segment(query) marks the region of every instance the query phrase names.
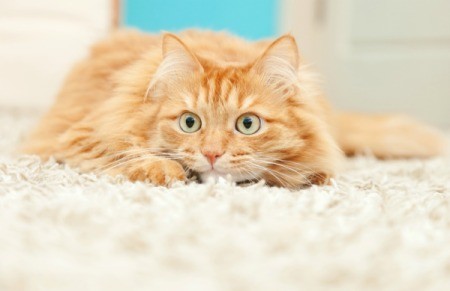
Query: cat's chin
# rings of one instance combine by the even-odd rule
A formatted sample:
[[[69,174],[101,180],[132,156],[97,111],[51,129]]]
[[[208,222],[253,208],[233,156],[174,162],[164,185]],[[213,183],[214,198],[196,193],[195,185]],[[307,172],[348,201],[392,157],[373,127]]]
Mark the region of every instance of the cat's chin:
[[[230,173],[224,173],[214,169],[205,172],[199,173],[202,182],[206,182],[211,181],[217,182],[221,180],[226,181],[230,181],[238,183],[250,180],[249,177],[246,177],[242,175],[238,176],[234,175]]]
[[[199,174],[202,182],[205,182],[212,181],[216,182],[220,180],[235,181],[234,177],[231,174],[227,173],[223,173],[216,170],[208,170],[208,171],[200,173]]]

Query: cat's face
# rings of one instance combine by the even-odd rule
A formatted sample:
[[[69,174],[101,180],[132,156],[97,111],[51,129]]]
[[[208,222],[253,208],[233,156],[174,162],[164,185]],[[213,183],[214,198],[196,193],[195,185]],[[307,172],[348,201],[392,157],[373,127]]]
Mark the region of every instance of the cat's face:
[[[253,180],[263,178],[274,184],[291,187],[310,183],[312,179],[327,179],[329,167],[322,167],[323,160],[335,153],[335,146],[324,132],[323,121],[308,110],[312,108],[301,98],[296,78],[298,62],[297,50],[293,39],[289,37],[278,39],[254,64],[241,64],[230,66],[217,66],[200,62],[177,38],[165,39],[165,58],[158,71],[150,93],[161,106],[158,115],[156,128],[158,147],[164,148],[187,168],[199,174],[203,181],[210,177],[230,177],[235,181]],[[178,75],[169,75],[176,71]]]
[[[300,149],[305,143],[299,136],[294,123],[288,120],[297,119],[289,109],[289,102],[271,102],[270,98],[264,98],[268,92],[256,84],[257,80],[246,75],[242,69],[218,69],[215,74],[216,78],[211,75],[205,75],[201,86],[193,90],[186,89],[180,92],[168,90],[172,100],[164,103],[159,120],[159,131],[165,147],[170,148],[179,155],[185,166],[200,174],[204,180],[209,176],[231,176],[233,180],[237,181],[259,179],[271,163],[283,158],[283,152],[290,149]],[[217,86],[217,90],[212,87]]]

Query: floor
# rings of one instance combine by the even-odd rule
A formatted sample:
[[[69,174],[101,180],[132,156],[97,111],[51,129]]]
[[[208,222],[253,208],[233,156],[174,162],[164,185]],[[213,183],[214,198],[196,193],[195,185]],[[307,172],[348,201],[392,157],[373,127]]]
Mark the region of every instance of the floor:
[[[450,290],[450,159],[379,161],[367,156],[349,159],[345,171],[328,186],[295,191],[268,187],[261,183],[242,188],[224,180],[216,183],[177,185],[170,189],[81,173],[52,161],[43,163],[34,157],[20,156],[13,153],[19,141],[38,117],[34,110],[0,109],[0,290],[327,290]]]

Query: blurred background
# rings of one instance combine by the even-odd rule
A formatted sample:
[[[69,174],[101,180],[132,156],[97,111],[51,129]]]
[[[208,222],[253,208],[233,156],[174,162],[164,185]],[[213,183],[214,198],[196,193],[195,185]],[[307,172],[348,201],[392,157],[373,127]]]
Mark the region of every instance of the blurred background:
[[[85,55],[90,44],[117,27],[132,27],[151,32],[172,31],[195,27],[217,30],[227,30],[249,39],[271,38],[284,33],[292,33],[297,39],[303,59],[322,75],[325,92],[333,104],[340,109],[368,112],[403,112],[442,127],[450,127],[450,0],[444,0],[212,0],[39,0],[0,0],[0,86],[3,90],[0,96],[0,105],[9,106],[46,107],[50,105],[65,75],[75,61]]]

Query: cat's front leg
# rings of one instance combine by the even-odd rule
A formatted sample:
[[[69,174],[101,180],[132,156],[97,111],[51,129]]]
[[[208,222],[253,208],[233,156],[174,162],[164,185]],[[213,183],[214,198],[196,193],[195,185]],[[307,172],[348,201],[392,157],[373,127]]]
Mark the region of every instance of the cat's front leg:
[[[145,161],[139,161],[121,168],[122,169],[114,169],[110,171],[110,174],[122,174],[128,177],[132,181],[148,181],[155,185],[162,186],[169,186],[178,181],[186,181],[187,177],[186,173],[181,164],[176,161],[167,159],[150,159]]]
[[[306,172],[303,173],[298,170],[281,168],[283,169],[269,169],[263,177],[267,184],[273,186],[290,188],[291,189],[300,189],[314,185],[329,185],[333,175],[328,173],[319,171],[310,173]]]

